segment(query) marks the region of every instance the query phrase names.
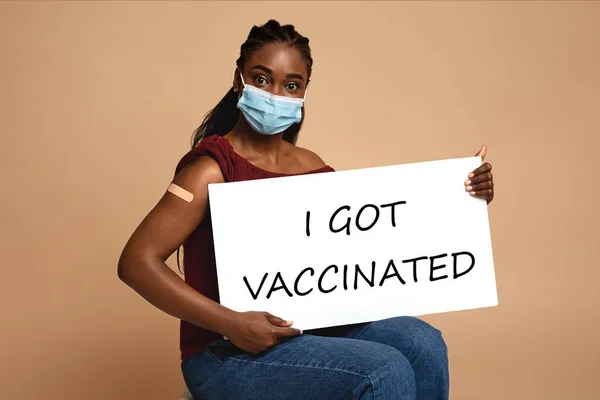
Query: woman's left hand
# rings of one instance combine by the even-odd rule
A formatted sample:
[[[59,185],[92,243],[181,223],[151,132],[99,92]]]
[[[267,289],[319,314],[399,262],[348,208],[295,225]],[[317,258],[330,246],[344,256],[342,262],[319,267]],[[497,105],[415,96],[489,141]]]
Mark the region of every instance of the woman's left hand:
[[[486,199],[488,204],[494,199],[494,185],[492,171],[491,173],[492,167],[490,163],[486,162],[469,174],[467,179],[464,184],[467,192],[472,196]],[[484,160],[487,152],[487,146],[483,145],[479,152],[474,156],[481,156],[482,160]]]

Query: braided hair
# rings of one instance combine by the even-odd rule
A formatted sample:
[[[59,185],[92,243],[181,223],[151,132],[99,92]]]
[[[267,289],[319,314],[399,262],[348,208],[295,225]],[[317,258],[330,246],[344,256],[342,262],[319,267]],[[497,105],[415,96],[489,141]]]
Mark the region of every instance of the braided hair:
[[[253,26],[245,42],[241,45],[239,57],[236,62],[237,67],[242,71],[245,64],[255,53],[266,45],[274,43],[283,43],[298,50],[302,58],[306,61],[309,81],[313,62],[309,45],[309,39],[299,34],[293,25],[281,25],[277,20],[269,20],[266,24],[259,26]],[[206,114],[202,123],[194,132],[192,139],[192,148],[196,147],[199,142],[204,138],[215,135],[223,136],[233,129],[239,118],[239,111],[237,107],[238,98],[232,87],[216,106]],[[294,124],[284,132],[283,139],[293,144],[296,143],[302,122]]]

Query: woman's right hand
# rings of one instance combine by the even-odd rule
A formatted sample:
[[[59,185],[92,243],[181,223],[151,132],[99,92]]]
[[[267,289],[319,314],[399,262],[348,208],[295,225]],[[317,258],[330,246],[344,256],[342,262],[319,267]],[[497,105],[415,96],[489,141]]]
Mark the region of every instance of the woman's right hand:
[[[252,354],[258,354],[268,349],[277,344],[283,339],[287,337],[292,337],[303,334],[301,330],[291,327],[292,322],[281,319],[266,312],[248,311],[250,312],[241,312],[236,315],[235,321],[228,331],[224,332],[226,337],[237,347]]]

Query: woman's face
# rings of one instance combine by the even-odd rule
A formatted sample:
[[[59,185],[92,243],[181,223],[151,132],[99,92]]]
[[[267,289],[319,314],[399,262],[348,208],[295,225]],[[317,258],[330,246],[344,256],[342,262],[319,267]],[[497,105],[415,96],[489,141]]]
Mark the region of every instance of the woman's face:
[[[308,74],[306,62],[295,48],[284,44],[274,43],[265,46],[259,50],[248,60],[244,66],[243,75],[245,83],[256,87],[276,95],[283,96],[303,98],[308,80]],[[234,86],[238,89],[239,94],[244,87],[237,72],[234,81]]]

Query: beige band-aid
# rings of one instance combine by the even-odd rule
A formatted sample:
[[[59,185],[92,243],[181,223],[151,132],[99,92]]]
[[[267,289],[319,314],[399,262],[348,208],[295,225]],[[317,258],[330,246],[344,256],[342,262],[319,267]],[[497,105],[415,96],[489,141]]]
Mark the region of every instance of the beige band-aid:
[[[190,202],[192,201],[194,197],[192,193],[189,192],[177,185],[173,183],[171,183],[168,188],[168,192],[169,192],[179,197],[189,203]]]

